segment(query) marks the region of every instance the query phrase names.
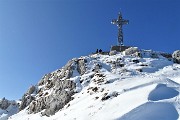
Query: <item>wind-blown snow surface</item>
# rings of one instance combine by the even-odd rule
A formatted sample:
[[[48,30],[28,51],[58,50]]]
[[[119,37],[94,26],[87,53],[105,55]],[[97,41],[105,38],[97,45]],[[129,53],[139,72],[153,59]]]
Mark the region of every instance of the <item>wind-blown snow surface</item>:
[[[87,69],[86,73],[81,76],[77,74],[70,79],[78,83],[79,83],[77,87],[79,92],[74,95],[74,99],[71,101],[62,109],[54,115],[49,117],[43,116],[39,113],[35,114],[28,114],[27,109],[23,110],[16,114],[10,117],[9,120],[75,120],[139,120],[175,120],[180,119],[180,94],[179,96],[180,88],[180,65],[175,64],[167,59],[160,56],[157,58],[141,58],[130,56],[126,56],[119,54],[113,56],[96,54],[91,56],[81,57],[87,59]],[[102,66],[97,73],[93,71],[94,66],[98,64]],[[80,80],[84,82],[80,83]]]

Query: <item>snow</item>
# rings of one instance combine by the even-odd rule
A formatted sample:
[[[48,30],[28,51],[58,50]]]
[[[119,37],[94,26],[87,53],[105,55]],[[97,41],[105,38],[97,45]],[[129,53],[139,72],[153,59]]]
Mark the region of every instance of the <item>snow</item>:
[[[116,120],[177,120],[179,116],[179,115],[173,105],[169,103],[165,103],[161,102],[157,103],[150,102],[146,103],[138,107],[122,117]]]
[[[10,117],[9,120],[61,120],[59,119],[68,120],[101,120],[99,119],[108,120],[113,120],[111,119],[120,120],[175,120],[180,119],[180,94],[179,96],[180,88],[180,64],[173,64],[173,62],[161,56],[158,58],[150,58],[150,51],[144,51],[144,58],[140,58],[132,56],[126,56],[121,53],[113,56],[96,54],[84,57],[89,60],[87,60],[87,70],[85,74],[81,76],[75,70],[72,78],[69,79],[76,83],[76,93],[73,100],[69,102],[66,106],[54,115],[49,117],[43,116],[39,113],[35,114],[28,114],[28,111],[26,109],[21,111],[17,114]],[[92,71],[96,64],[100,64],[102,67],[98,74]],[[119,62],[125,65],[124,67],[117,66]],[[139,63],[134,63],[133,60],[139,60]],[[142,69],[142,72],[137,70]]]
[[[163,100],[164,99],[168,99],[176,96],[179,95],[179,92],[175,90],[172,88],[165,86],[167,85],[162,84],[158,84],[156,88],[152,91],[151,92],[149,95],[148,99],[154,101]]]

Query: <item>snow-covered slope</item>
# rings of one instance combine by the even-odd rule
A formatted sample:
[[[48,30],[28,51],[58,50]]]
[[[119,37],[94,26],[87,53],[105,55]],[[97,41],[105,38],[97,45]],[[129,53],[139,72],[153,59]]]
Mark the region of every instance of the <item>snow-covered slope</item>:
[[[44,80],[46,77],[41,80],[34,88],[33,92],[30,92],[34,97],[31,101],[30,104],[23,109],[17,114],[10,117],[9,120],[81,120],[151,120],[175,120],[180,119],[180,94],[179,96],[180,88],[180,64],[175,64],[157,53],[152,59],[152,51],[142,51],[143,56],[139,57],[135,55],[124,55],[123,53],[119,53],[111,56],[107,55],[95,54],[87,56],[82,57],[74,60],[75,61],[83,60],[86,62],[82,64],[86,67],[79,66],[75,64],[78,62],[69,62],[71,70],[66,66],[61,69],[52,72],[50,77],[48,77],[46,85]],[[55,111],[55,115],[48,115],[48,118],[43,112],[51,108],[51,105],[48,107],[45,106],[43,111],[38,112],[34,112],[32,108],[33,104],[38,107],[39,103],[39,99],[44,99],[41,97],[52,100],[48,96],[52,96],[52,94],[55,94],[54,90],[56,90],[57,86],[52,84],[47,90],[47,85],[52,81],[54,81],[54,77],[56,77],[51,75],[55,75],[60,76],[58,80],[67,80],[71,81],[75,83],[75,88],[73,89],[75,93],[71,94],[73,99],[67,102],[63,107],[58,110],[57,109],[58,104],[53,104],[57,107],[54,107]],[[69,87],[62,88],[67,92],[71,91]],[[32,109],[31,115],[28,113]],[[34,92],[35,91],[39,91],[41,88],[41,92]],[[64,74],[64,70],[66,70],[66,74]],[[64,76],[62,78],[62,71]],[[62,100],[58,98],[59,102]]]

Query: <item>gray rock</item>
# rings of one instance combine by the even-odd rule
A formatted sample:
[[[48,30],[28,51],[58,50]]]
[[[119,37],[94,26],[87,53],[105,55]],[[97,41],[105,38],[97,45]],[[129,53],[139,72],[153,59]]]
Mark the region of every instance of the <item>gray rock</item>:
[[[139,52],[138,48],[136,47],[131,47],[125,50],[125,55],[131,55],[137,53],[135,52]]]
[[[82,75],[86,72],[86,68],[85,63],[88,61],[85,59],[79,59],[77,63],[77,71],[78,71],[80,75]]]
[[[72,77],[74,68],[74,63],[76,60],[77,59],[73,60],[68,61],[68,62],[62,69],[58,69],[57,71],[44,75],[40,81],[38,83],[39,86],[49,84],[49,82],[54,80],[55,82],[55,80],[64,78],[65,79],[70,79],[68,78]],[[50,87],[49,85],[48,87]]]
[[[48,116],[56,114],[54,113],[61,109],[72,99],[71,97],[74,93],[74,88],[75,90],[76,86],[74,82],[69,80],[56,80],[54,84],[56,85],[53,88],[53,93],[47,96],[45,95],[40,97],[39,99],[35,100],[32,101],[29,106],[29,113],[36,113],[40,112],[45,109],[45,111],[41,114]]]
[[[23,96],[21,100],[21,103],[19,109],[20,111],[27,107],[35,98],[35,96],[34,98],[31,94],[35,92],[36,95],[36,87],[35,86],[31,86]]]
[[[50,72],[49,74],[45,74],[43,77],[38,83],[39,87],[41,85],[44,85],[51,77],[52,76]]]
[[[20,111],[27,107],[35,98],[32,96],[28,94],[24,94],[22,98],[22,99],[19,109]]]
[[[47,107],[46,102],[46,101],[48,98],[47,97],[41,98],[43,97],[40,98],[37,100],[32,101],[29,106],[29,113],[37,113],[47,108],[46,105]]]
[[[68,61],[68,62],[64,67],[61,72],[59,76],[60,79],[65,78],[66,79],[70,79],[68,78],[72,77],[74,68],[73,64],[74,66],[74,61],[76,60],[72,60]]]
[[[8,108],[10,104],[10,103],[7,99],[3,98],[0,102],[0,108],[4,110]]]
[[[69,80],[57,80],[55,83],[55,87],[53,87],[57,90],[70,89],[71,90],[75,89],[76,86],[74,82]]]
[[[49,101],[46,102],[50,105],[48,107],[47,105],[47,109],[42,113],[42,115],[51,116],[49,115],[54,115],[55,113],[56,112],[61,109],[73,98],[70,97],[74,94],[73,93],[63,90],[61,91],[57,91],[57,92],[56,94],[51,96],[49,100]]]
[[[177,50],[173,52],[172,57],[174,62],[180,64],[180,50]]]
[[[27,94],[32,94],[34,91],[35,93],[36,87],[32,85],[29,89],[28,88]]]
[[[82,58],[78,59],[73,59],[69,61],[68,62],[62,69],[59,69],[51,73],[44,75],[40,81],[39,80],[38,86],[42,86],[41,87],[38,91],[37,88],[34,86],[30,87],[27,92],[26,92],[22,98],[22,102],[20,106],[20,111],[28,106],[30,115],[32,113],[37,113],[42,111],[43,109],[42,115],[46,115],[49,116],[55,114],[55,112],[56,112],[64,107],[72,98],[71,96],[75,93],[76,83],[73,83],[75,82],[69,80],[73,75],[73,71],[77,70],[77,72],[81,75],[83,75],[86,71],[86,64],[87,60]],[[36,98],[34,98],[31,94],[35,92],[36,94]],[[47,90],[49,90],[52,92],[43,92]]]
[[[113,51],[110,51],[109,55],[112,56],[112,55],[116,55],[117,53],[117,51],[115,50],[111,50]]]

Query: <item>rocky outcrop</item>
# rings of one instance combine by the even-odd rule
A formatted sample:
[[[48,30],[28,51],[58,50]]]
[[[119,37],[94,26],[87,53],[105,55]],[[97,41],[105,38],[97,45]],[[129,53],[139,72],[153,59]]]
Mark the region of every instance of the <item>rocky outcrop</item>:
[[[139,50],[137,47],[131,47],[129,48],[124,51],[125,53],[125,55],[131,55],[136,53],[140,51]]]
[[[44,85],[45,84],[52,80],[53,81],[55,81],[61,79],[68,79],[72,77],[73,75],[73,71],[77,71],[80,75],[83,75],[86,71],[86,64],[87,60],[85,59],[81,59],[82,58],[78,59],[73,59],[69,61],[68,62],[62,69],[59,69],[51,73],[47,74],[46,73],[40,81],[39,80],[38,86]]]
[[[54,115],[55,113],[56,112],[64,107],[69,101],[73,99],[71,96],[75,93],[72,91],[67,91],[63,89],[64,90],[58,91],[57,90],[55,95],[51,95],[49,98],[48,100],[47,98],[46,104],[47,102],[47,106],[46,110],[42,113],[42,115],[51,116],[49,115]]]
[[[36,87],[35,86],[31,86],[23,96],[21,100],[22,101],[20,105],[19,110],[22,110],[28,106],[35,98],[34,96],[37,92]]]
[[[8,120],[6,119],[11,118],[9,117],[15,114],[19,111],[19,102],[18,104],[19,101],[12,100],[8,100],[5,98],[1,99],[0,100],[0,120]]]
[[[74,69],[75,70],[77,70],[80,75],[83,75],[86,71],[86,64],[87,60],[85,59],[75,59],[77,58],[73,59],[69,61],[68,62],[62,69],[59,69],[51,73],[44,75],[44,77],[39,81],[38,85],[44,85],[49,80],[64,79],[68,79],[72,77]]]
[[[109,55],[112,56],[112,55],[116,55],[117,53],[117,51],[115,50],[111,50],[113,51],[110,51]]]
[[[21,100],[22,101],[20,105],[19,110],[22,110],[28,106],[35,98],[32,96],[28,94],[24,94]]]
[[[82,58],[78,59],[73,59],[68,62],[65,66],[61,72],[60,77],[60,78],[64,78],[65,76],[66,79],[70,79],[68,78],[72,77],[74,69],[75,70],[77,70],[81,76],[82,75],[85,73],[86,69],[85,64],[87,61],[86,59],[80,59]]]
[[[76,60],[77,59],[73,60],[70,60],[65,66],[61,72],[59,76],[60,79],[65,78],[66,79],[70,79],[68,78],[72,77],[73,73],[73,71],[75,68],[74,63],[75,65]]]
[[[35,100],[30,103],[29,108],[29,113],[36,113],[40,112],[45,109],[45,111],[41,114],[49,116],[55,114],[55,112],[56,112],[65,106],[72,98],[71,96],[76,92],[74,90],[76,86],[74,82],[69,80],[58,80],[54,82],[56,83],[52,83],[56,86],[53,87],[53,91],[50,95],[50,93],[46,93],[40,97],[41,98]]]
[[[36,88],[35,86],[32,86],[28,89],[27,94],[31,94],[35,92]]]
[[[31,86],[22,98],[22,101],[20,106],[20,110],[22,110],[28,106],[29,113],[37,113],[42,111],[43,109],[42,115],[50,116],[51,115],[56,114],[54,113],[61,109],[71,100],[72,100],[72,96],[76,91],[75,92],[76,87],[76,83],[75,83],[69,79],[74,76],[72,75],[75,74],[79,73],[79,75],[83,75],[86,71],[86,64],[87,60],[83,58],[76,59],[76,58],[69,61],[68,62],[62,69],[59,69],[55,71],[45,75],[42,78],[39,82],[37,86]]]
[[[7,99],[3,98],[0,102],[0,109],[4,110],[8,108],[10,104],[10,103]]]
[[[86,68],[85,63],[87,63],[87,60],[85,59],[79,59],[77,62],[77,71],[78,71],[80,75],[82,75],[86,72]]]
[[[177,50],[173,52],[172,57],[174,62],[180,64],[180,50]]]

